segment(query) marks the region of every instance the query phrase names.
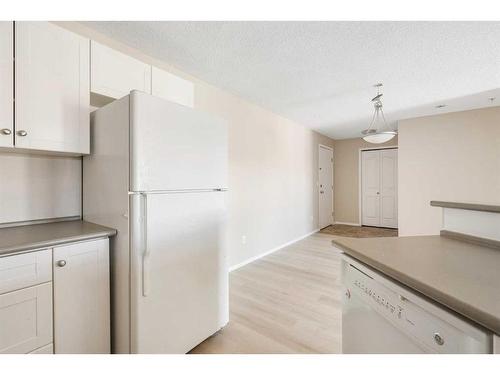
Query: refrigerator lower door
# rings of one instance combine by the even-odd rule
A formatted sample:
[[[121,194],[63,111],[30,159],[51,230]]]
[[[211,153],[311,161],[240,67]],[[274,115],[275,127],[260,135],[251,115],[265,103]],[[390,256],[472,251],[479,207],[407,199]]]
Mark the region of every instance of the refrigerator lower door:
[[[225,209],[225,192],[186,192],[163,194],[134,194],[130,196],[131,214],[131,353],[185,353],[223,327],[228,322],[228,285],[224,235]]]

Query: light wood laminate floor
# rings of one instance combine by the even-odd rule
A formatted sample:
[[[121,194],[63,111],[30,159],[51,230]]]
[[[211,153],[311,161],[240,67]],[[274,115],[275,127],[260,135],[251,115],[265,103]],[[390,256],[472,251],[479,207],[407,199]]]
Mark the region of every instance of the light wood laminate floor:
[[[222,330],[193,349],[190,353],[341,353],[341,292],[339,267],[340,263],[340,252],[331,246],[332,235],[322,233],[317,233],[230,273],[230,323]]]

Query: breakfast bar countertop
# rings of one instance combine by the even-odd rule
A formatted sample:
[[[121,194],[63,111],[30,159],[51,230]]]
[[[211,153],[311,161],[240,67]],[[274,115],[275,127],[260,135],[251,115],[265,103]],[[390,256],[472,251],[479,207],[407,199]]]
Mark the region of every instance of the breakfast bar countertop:
[[[332,240],[333,246],[358,260],[414,290],[487,328],[500,336],[500,247],[488,246],[441,235],[428,236],[368,238],[355,238],[339,237]]]
[[[26,251],[51,247],[67,243],[92,239],[97,238],[114,236],[117,230],[81,220],[73,220],[67,221],[2,228],[0,230],[0,257]]]

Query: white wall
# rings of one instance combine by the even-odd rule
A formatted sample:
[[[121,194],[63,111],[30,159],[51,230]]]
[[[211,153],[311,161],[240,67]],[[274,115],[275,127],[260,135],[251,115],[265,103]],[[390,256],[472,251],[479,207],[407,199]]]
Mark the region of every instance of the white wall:
[[[156,60],[120,43],[110,39],[80,24],[72,22],[57,22],[62,26],[143,61],[168,71],[194,83],[195,108],[207,111],[223,118],[228,122],[229,132],[229,226],[228,230],[229,250],[229,264],[233,266],[316,230],[318,226],[318,195],[317,184],[318,160],[318,146],[320,142],[331,147],[334,145],[332,140],[249,102],[197,79],[161,61]],[[246,236],[246,244],[242,244],[242,236]]]
[[[500,204],[500,106],[487,108],[405,120],[399,122],[399,158],[398,163],[399,185],[399,232],[400,236],[438,234],[442,223],[442,208],[429,206],[431,200]]]

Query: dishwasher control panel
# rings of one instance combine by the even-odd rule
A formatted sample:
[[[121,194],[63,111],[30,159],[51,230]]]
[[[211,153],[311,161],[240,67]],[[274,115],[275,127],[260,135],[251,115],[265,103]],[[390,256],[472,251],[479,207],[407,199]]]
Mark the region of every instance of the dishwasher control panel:
[[[349,266],[352,267],[354,272],[349,272],[346,278],[347,286],[352,292],[358,294],[367,303],[380,313],[390,320],[400,320],[405,319],[405,310],[402,304],[403,297],[386,288],[382,285],[378,283],[370,276],[352,265]]]
[[[399,319],[401,319],[403,315],[403,307],[402,307],[391,299],[389,297],[386,292],[384,293],[376,288],[372,288],[372,286],[364,282],[364,280],[354,279],[353,285],[358,291],[366,296],[381,307],[386,309],[386,311],[394,316]]]

